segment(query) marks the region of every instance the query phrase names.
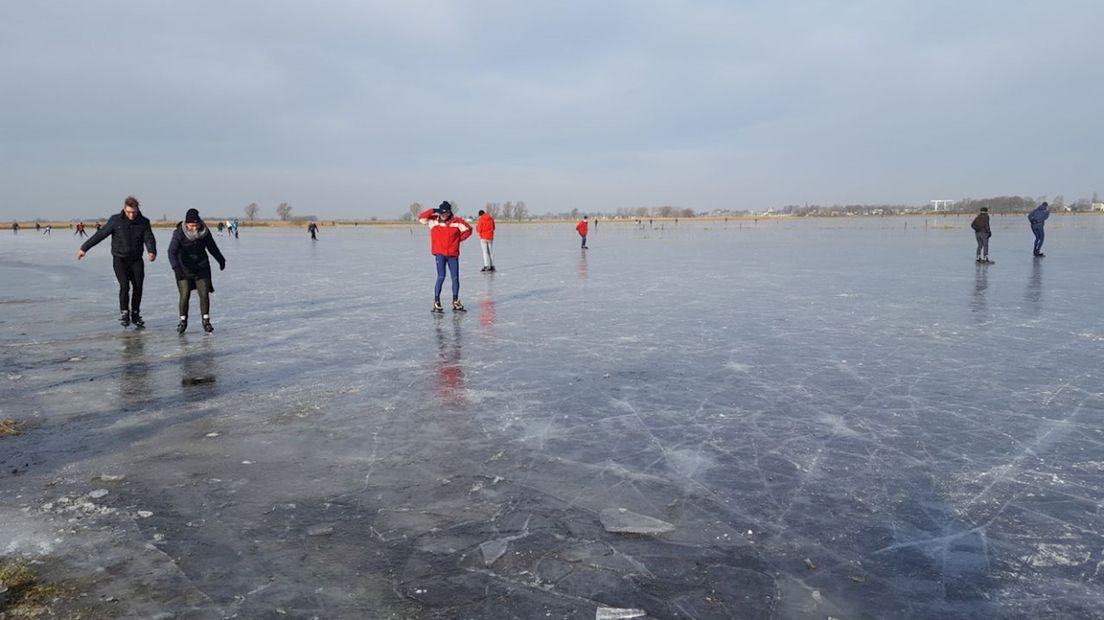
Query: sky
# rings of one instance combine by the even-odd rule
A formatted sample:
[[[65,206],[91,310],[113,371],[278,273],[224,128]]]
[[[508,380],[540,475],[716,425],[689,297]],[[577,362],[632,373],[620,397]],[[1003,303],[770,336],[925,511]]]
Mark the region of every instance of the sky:
[[[133,193],[151,218],[178,218],[192,206],[209,216],[241,216],[247,203],[259,204],[259,217],[275,217],[275,205],[287,201],[297,216],[397,219],[415,201],[432,207],[447,198],[469,215],[488,202],[524,201],[533,214],[671,205],[696,210],[764,210],[792,204],[922,204],[932,199],[1065,195],[1067,202],[1104,190],[1104,3],[1097,0],[955,1],[675,1],[613,0],[598,2],[406,1],[42,1],[0,0],[0,219],[82,218],[112,214]]]

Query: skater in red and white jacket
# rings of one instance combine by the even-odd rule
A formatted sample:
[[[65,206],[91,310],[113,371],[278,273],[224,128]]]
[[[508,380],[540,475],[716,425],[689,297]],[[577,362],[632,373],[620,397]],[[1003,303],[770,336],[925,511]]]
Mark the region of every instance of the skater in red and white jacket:
[[[451,276],[453,300],[452,304],[454,312],[462,312],[466,311],[459,299],[459,263],[460,243],[470,237],[473,231],[472,226],[462,218],[453,216],[451,204],[445,201],[436,209],[430,209],[419,214],[418,219],[420,223],[430,226],[431,252],[435,258],[437,273],[434,291],[433,313],[443,313],[443,308],[440,302],[440,295],[444,280],[446,266]]]
[[[584,216],[582,220],[577,223],[576,230],[581,238],[581,249],[587,249],[586,243],[588,232],[588,216]]]

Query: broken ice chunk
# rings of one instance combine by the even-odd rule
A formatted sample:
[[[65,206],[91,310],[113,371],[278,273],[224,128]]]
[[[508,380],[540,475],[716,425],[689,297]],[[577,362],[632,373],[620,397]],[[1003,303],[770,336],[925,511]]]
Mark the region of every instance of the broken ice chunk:
[[[598,607],[596,614],[595,620],[620,620],[643,617],[647,614],[644,610],[638,609],[614,608],[610,607]]]
[[[675,529],[673,524],[651,517],[638,514],[623,508],[601,510],[600,519],[606,531],[617,533],[654,534],[669,532]]]
[[[480,544],[480,548],[485,566],[491,566],[507,551],[508,539],[494,539],[496,540],[487,541]]]

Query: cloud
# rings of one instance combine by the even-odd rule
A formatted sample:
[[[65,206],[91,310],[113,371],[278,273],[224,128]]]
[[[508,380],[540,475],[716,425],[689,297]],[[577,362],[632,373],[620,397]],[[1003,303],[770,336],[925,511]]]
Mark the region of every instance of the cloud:
[[[1099,174],[1088,136],[1100,135],[1102,47],[1093,41],[1104,7],[1092,2],[962,3],[863,2],[813,3],[643,2],[524,4],[501,2],[333,2],[310,6],[287,2],[185,3],[106,2],[10,3],[0,10],[0,80],[6,93],[0,125],[0,217],[17,217],[29,202],[66,216],[79,195],[118,197],[141,187],[171,207],[300,198],[322,215],[392,217],[413,200],[464,195],[472,202],[525,200],[533,211],[667,204],[706,209],[717,205],[777,206],[791,202],[923,202],[933,195],[1090,194]]]

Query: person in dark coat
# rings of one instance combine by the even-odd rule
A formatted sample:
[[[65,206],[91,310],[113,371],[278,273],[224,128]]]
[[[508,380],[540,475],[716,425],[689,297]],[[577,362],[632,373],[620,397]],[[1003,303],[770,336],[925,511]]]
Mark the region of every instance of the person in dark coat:
[[[1050,214],[1047,202],[1043,202],[1035,209],[1029,213],[1028,217],[1034,237],[1033,255],[1037,257],[1041,257],[1045,256],[1042,251],[1045,235],[1044,228],[1046,220]]]
[[[145,327],[140,312],[144,279],[144,267],[142,261],[143,244],[148,253],[148,261],[153,262],[156,258],[156,242],[150,222],[140,211],[137,199],[129,195],[125,200],[122,212],[112,215],[104,226],[82,244],[77,254],[78,260],[84,257],[89,250],[110,235],[114,271],[119,284],[120,323],[125,327],[132,323],[139,328]]]
[[[211,269],[208,253],[218,262],[220,270],[225,269],[226,261],[209,230],[200,217],[197,209],[188,209],[184,222],[179,222],[174,230],[169,249],[169,260],[176,278],[179,294],[179,305],[180,321],[177,328],[179,333],[183,334],[187,328],[191,290],[198,290],[203,329],[208,333],[214,331],[210,321],[210,307],[209,294],[214,291],[211,275]]]
[[[977,243],[976,258],[976,262],[981,263],[991,263],[989,256],[989,240],[992,235],[991,230],[988,211],[987,207],[982,207],[979,214],[975,217],[971,224],[971,228],[974,230]]]

